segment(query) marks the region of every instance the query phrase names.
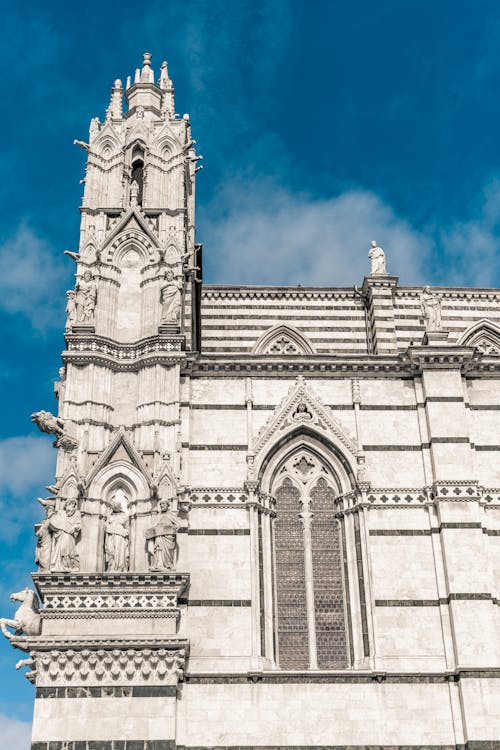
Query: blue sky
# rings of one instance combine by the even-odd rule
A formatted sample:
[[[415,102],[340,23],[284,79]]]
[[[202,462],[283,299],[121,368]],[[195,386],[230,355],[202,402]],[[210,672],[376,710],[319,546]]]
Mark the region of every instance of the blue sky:
[[[32,525],[39,518],[36,497],[53,478],[54,453],[49,437],[37,434],[28,417],[36,409],[56,410],[52,391],[63,343],[65,290],[73,285],[74,264],[62,254],[65,249],[76,250],[85,153],[71,144],[74,138],[86,140],[91,116],[104,117],[113,80],[133,73],[146,50],[152,52],[155,72],[166,58],[176,89],[177,112],[189,112],[204,167],[198,179],[197,240],[203,242],[206,282],[348,285],[359,284],[368,268],[366,253],[373,237],[386,249],[389,271],[400,276],[400,284],[499,285],[498,244],[500,232],[500,5],[490,0],[312,0],[163,0],[144,3],[89,1],[82,6],[66,2],[2,1],[3,105],[0,171],[0,322],[3,338],[1,369],[3,399],[0,444],[0,495],[2,558],[1,615],[13,613],[8,594],[25,586],[34,566]],[[13,668],[18,656],[3,640],[0,644],[0,749],[17,746],[31,716],[32,688]]]

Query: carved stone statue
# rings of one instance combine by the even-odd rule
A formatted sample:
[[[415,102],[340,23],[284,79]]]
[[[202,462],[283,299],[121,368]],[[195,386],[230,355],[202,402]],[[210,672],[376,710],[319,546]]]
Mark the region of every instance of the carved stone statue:
[[[11,601],[18,601],[23,602],[12,619],[4,618],[0,618],[0,626],[5,637],[10,640],[18,635],[36,636],[40,634],[41,630],[41,618],[39,612],[39,603],[35,592],[30,589],[26,588],[21,591],[14,593],[10,596]],[[14,629],[14,633],[8,632],[7,627]]]
[[[133,180],[130,187],[130,205],[133,206],[137,206],[138,204],[138,200],[140,189],[139,185],[136,180]]]
[[[45,500],[41,498],[37,498],[39,502],[43,505],[46,511],[46,517],[41,523],[36,532],[38,540],[35,555],[35,561],[39,567],[39,572],[43,572],[50,571],[50,567],[52,547],[52,531],[50,525],[50,519],[53,515],[55,511],[55,500],[51,499]]]
[[[40,431],[46,433],[55,435],[58,437],[62,437],[64,433],[64,422],[61,418],[53,416],[50,412],[43,410],[38,411],[40,412],[36,412],[31,415],[31,420],[36,423]]]
[[[69,498],[65,502],[63,507],[52,515],[49,522],[52,535],[52,545],[50,565],[51,571],[75,571],[79,570],[79,559],[76,547],[76,541],[80,534],[81,528],[81,515],[77,508],[76,500]]]
[[[77,320],[77,312],[76,301],[75,296],[76,294],[74,290],[68,290],[66,293],[67,300],[66,309],[67,316],[66,325],[66,331],[70,330],[73,324],[75,324]]]
[[[88,323],[93,321],[97,297],[97,286],[92,275],[91,271],[87,269],[84,273],[82,278],[77,282],[75,299],[76,305],[77,321],[83,323]]]
[[[165,282],[162,286],[160,292],[160,296],[162,308],[161,319],[160,324],[178,324],[180,316],[182,297],[182,283],[179,278],[176,278],[173,271],[170,269],[165,272]]]
[[[374,239],[371,243],[371,248],[368,254],[368,256],[371,261],[371,271],[370,275],[374,275],[387,274],[385,253],[383,249],[377,245],[376,241]]]
[[[431,291],[429,286],[425,286],[421,295],[420,298],[421,311],[425,322],[426,332],[438,332],[442,330],[441,311],[441,301],[439,297]]]
[[[116,572],[121,572],[129,570],[129,519],[128,514],[119,501],[112,500],[111,512],[105,524],[105,565],[107,571]]]
[[[159,514],[153,527],[146,530],[145,534],[147,542],[147,549],[149,557],[149,567],[150,571],[159,571],[172,569],[175,564],[175,556],[177,548],[176,536],[180,523],[177,513],[169,510],[169,502],[164,499],[160,499],[158,504],[159,510]]]

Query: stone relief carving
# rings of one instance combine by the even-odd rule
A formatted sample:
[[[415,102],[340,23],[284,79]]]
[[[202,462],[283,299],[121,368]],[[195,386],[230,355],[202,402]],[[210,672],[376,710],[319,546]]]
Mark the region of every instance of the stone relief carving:
[[[31,636],[36,636],[40,634],[41,630],[41,619],[39,611],[39,604],[38,599],[34,591],[28,588],[19,591],[10,595],[11,601],[20,601],[21,605],[15,613],[13,618],[0,618],[0,626],[5,637],[11,640],[16,636],[22,635]],[[7,628],[12,628],[14,632],[10,632]]]
[[[97,286],[91,271],[87,269],[84,273],[82,278],[78,280],[75,290],[76,315],[78,323],[91,323],[94,319],[95,309],[97,298]]]
[[[437,294],[433,293],[428,285],[426,285],[420,297],[420,303],[422,315],[424,319],[426,331],[429,332],[438,332],[442,330],[441,311],[441,301]]]
[[[301,353],[297,345],[286,336],[282,336],[273,342],[272,342],[265,353],[274,354],[297,354]]]
[[[292,415],[292,418],[296,421],[307,421],[312,420],[312,415],[307,406],[305,402],[302,401],[298,403],[296,410]]]
[[[182,300],[182,283],[179,277],[176,277],[172,269],[168,269],[165,273],[165,282],[161,287],[160,291],[161,311],[161,317],[160,324],[177,324],[179,323]]]
[[[129,516],[126,507],[126,499],[123,492],[118,491],[111,500],[111,511],[105,525],[105,565],[107,571],[118,572],[128,571],[129,567]]]
[[[57,511],[52,514],[49,519],[49,528],[51,536],[50,570],[54,572],[71,571],[79,571],[79,558],[76,543],[81,531],[81,515],[77,508],[77,501],[73,498],[68,498]]]
[[[474,344],[479,351],[484,354],[491,355],[496,355],[500,354],[500,344],[496,344],[486,336],[479,339]]]
[[[371,261],[371,270],[370,275],[376,275],[387,274],[386,265],[386,260],[385,253],[383,249],[377,245],[377,243],[374,239],[371,243],[371,247],[368,256]]]
[[[176,512],[169,510],[169,501],[161,498],[158,502],[158,508],[159,512],[154,525],[145,532],[149,562],[149,567],[150,571],[159,571],[172,569],[175,564],[175,560],[177,549],[177,530],[181,524],[178,514]]]
[[[36,654],[35,658],[37,675],[37,684],[52,685],[56,683],[93,685],[119,682],[136,684],[153,683],[174,684],[183,677],[185,654],[183,650],[122,648],[92,650],[84,648],[83,649],[53,650]]]

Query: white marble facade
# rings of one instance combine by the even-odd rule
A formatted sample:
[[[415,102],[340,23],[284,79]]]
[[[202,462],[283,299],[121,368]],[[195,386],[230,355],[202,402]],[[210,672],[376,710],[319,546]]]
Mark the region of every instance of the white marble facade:
[[[188,115],[177,116],[166,62],[155,79],[149,54],[131,82],[115,81],[104,123],[92,119],[88,142],[77,142],[88,153],[79,250],[69,254],[77,264],[75,290],[69,290],[63,366],[57,386],[58,416],[42,410],[32,417],[40,429],[56,436],[57,473],[36,538],[38,571],[33,577],[41,608],[29,592],[19,592],[19,612],[1,625],[15,646],[27,652],[23,661],[36,688],[33,750],[122,750],[190,748],[485,748],[500,747],[500,293],[497,289],[407,288],[386,271],[385,253],[372,241],[372,269],[360,289],[202,286],[201,249],[194,237],[196,155]]]

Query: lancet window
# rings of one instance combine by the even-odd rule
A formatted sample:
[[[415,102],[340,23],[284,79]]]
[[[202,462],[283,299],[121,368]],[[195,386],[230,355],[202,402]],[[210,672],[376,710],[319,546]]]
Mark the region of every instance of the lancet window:
[[[340,491],[335,476],[320,456],[310,449],[301,447],[286,458],[275,474],[272,493],[276,499],[275,546],[277,660],[280,667],[286,669],[340,669],[348,666],[342,558],[339,530],[334,515],[334,500]]]

